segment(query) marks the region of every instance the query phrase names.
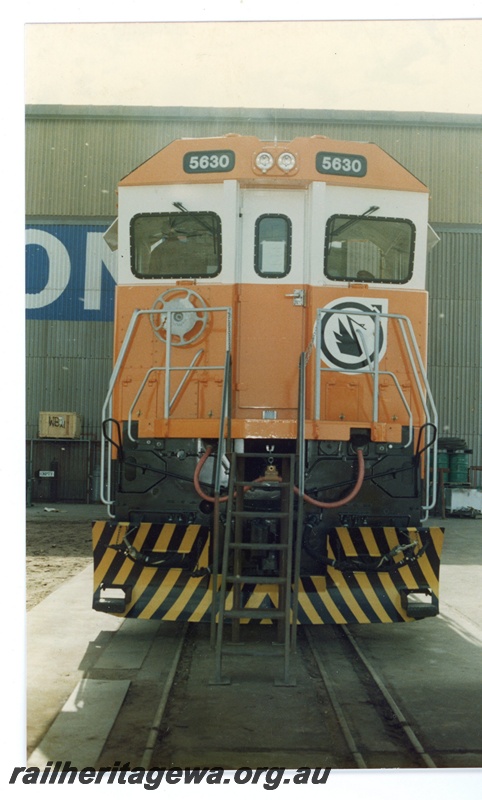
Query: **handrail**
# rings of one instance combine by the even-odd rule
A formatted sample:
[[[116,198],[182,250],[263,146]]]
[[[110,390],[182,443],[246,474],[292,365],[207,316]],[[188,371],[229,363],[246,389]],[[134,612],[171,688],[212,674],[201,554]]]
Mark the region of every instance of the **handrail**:
[[[218,581],[220,546],[220,498],[222,462],[226,451],[224,444],[226,435],[227,442],[231,440],[231,417],[232,383],[231,338],[231,329],[229,325],[226,354],[220,418],[219,425],[218,452],[215,466],[214,487],[214,509],[212,539],[212,595],[210,629],[211,642],[214,646],[216,635],[216,616],[218,612]]]
[[[346,496],[337,501],[331,502],[317,501],[310,497],[304,493],[304,475],[305,453],[306,443],[304,433],[306,410],[306,368],[311,352],[311,342],[308,347],[307,351],[301,353],[299,363],[298,415],[297,451],[298,455],[298,486],[294,488],[296,494],[307,502],[312,504],[320,508],[332,508],[344,505],[356,496],[360,490],[363,483],[365,471],[362,448],[357,448],[358,468],[358,476],[354,487]]]
[[[107,452],[109,463],[111,463],[112,451],[112,445],[111,440],[106,439],[104,428],[104,424],[108,422],[112,417],[112,396],[117,379],[125,358],[128,347],[139,318],[143,315],[152,314],[152,309],[144,310],[136,309],[133,313],[130,321],[109,381],[108,389],[102,409],[102,425],[100,462],[100,499],[108,507],[112,506],[114,502],[111,498],[111,469],[107,470],[106,493],[104,490],[104,478],[106,474],[105,453],[107,442]],[[115,515],[109,514],[112,518]]]
[[[436,476],[438,451],[438,415],[428,381],[427,375],[415,337],[412,324],[410,319],[402,315],[398,315],[400,329],[406,345],[419,394],[426,417],[426,422],[430,424],[435,428],[436,434],[433,443],[426,450],[426,464],[425,468],[426,474],[425,488],[426,492],[426,505],[421,507],[427,512],[423,520],[424,522],[428,517],[429,511],[435,507],[437,498],[437,482],[434,478],[432,481],[432,496],[430,499],[430,469],[431,455],[433,451],[433,475]],[[409,331],[416,361],[416,365],[413,363],[414,359],[407,340],[406,332],[403,326],[402,321],[406,323]],[[417,367],[422,377],[424,392],[416,368]],[[430,416],[429,405],[432,411],[432,416]],[[425,393],[428,400],[426,404]]]
[[[298,404],[297,437],[297,447],[298,469],[297,481],[300,500],[297,516],[293,577],[292,612],[294,622],[291,635],[291,648],[294,653],[296,649],[297,626],[296,621],[298,613],[299,593],[303,522],[304,521],[303,506],[305,471],[305,453],[306,449],[305,428],[306,404],[306,371],[312,348],[309,344],[307,351],[301,353],[299,363]]]
[[[418,395],[425,417],[425,421],[438,429],[438,415],[428,381],[427,376],[411,321],[406,315],[369,311],[331,309],[319,308],[317,312],[314,334],[318,356],[316,363],[315,380],[315,419],[319,420],[321,416],[321,376],[323,372],[370,374],[373,379],[373,398],[372,415],[374,423],[378,421],[379,387],[379,375],[387,375],[392,378],[409,417],[409,440],[405,446],[409,445],[413,440],[413,416],[398,380],[393,372],[379,369],[379,349],[380,319],[394,320],[398,326],[409,360]],[[371,366],[362,369],[350,370],[349,366],[343,367],[321,367],[321,322],[324,314],[351,315],[364,316],[374,319],[375,331],[374,353]],[[425,501],[421,508],[426,512],[424,520],[428,517],[428,512],[436,505],[437,483],[432,481],[431,489],[429,479],[432,454],[435,467],[437,462],[437,438],[426,450],[426,464]],[[357,332],[358,339],[369,364],[370,362],[366,340],[361,332]]]
[[[231,438],[231,386],[232,376],[231,372],[232,368],[231,355],[231,351],[227,349],[224,370],[224,376],[221,407],[217,458],[215,470],[214,491],[215,497],[219,496],[220,490],[222,460],[225,454],[224,447],[225,438],[228,442]]]
[[[304,493],[305,461],[305,451],[306,447],[305,430],[306,408],[306,370],[309,358],[309,353],[302,352],[299,361],[299,376],[298,399],[297,445],[298,457],[298,488],[302,497]]]
[[[398,393],[407,413],[409,420],[409,436],[406,443],[404,444],[404,448],[408,448],[413,441],[413,415],[396,375],[390,371],[384,370],[379,370],[377,375],[385,375],[391,377],[393,380],[397,389]],[[320,367],[319,372],[339,372],[339,370],[335,368],[325,367]],[[371,369],[361,369],[356,371],[356,374],[372,374]],[[373,419],[374,423],[379,420]]]
[[[104,427],[112,417],[112,399],[114,390],[130,344],[139,320],[142,316],[152,315],[153,309],[136,309],[132,315],[109,381],[108,389],[102,409],[101,460],[100,468],[101,472],[100,499],[106,506],[110,507],[115,503],[111,496],[112,490],[112,482],[111,469],[107,470],[106,486],[104,490],[104,479],[106,475],[106,454],[110,465],[112,458],[112,442],[106,437]],[[144,388],[150,374],[156,371],[166,371],[164,404],[165,418],[168,419],[172,406],[189,376],[195,370],[225,369],[225,365],[206,365],[201,367],[195,366],[198,359],[203,351],[198,351],[189,365],[174,368],[171,364],[171,356],[172,338],[170,334],[171,328],[171,314],[176,313],[176,309],[165,309],[162,313],[166,315],[166,362],[164,367],[154,367],[148,370],[129,410],[128,431],[129,437],[132,441],[131,428],[132,412]],[[207,314],[211,313],[222,312],[226,314],[226,351],[230,351],[231,343],[231,327],[232,309],[228,307],[205,307],[202,312]],[[170,396],[170,376],[173,371],[185,371],[186,374],[171,400]],[[199,313],[199,308],[187,309],[183,308],[183,313]]]
[[[176,367],[169,366],[170,372],[179,371],[185,373],[169,404],[169,414],[173,407],[175,402],[191,373],[197,371],[220,371],[225,369],[225,365],[196,366],[196,362],[205,351],[202,349],[197,352],[189,365]],[[132,435],[131,429],[133,412],[151,374],[158,372],[165,372],[169,369],[166,365],[161,367],[152,367],[148,369],[144,378],[129,409],[128,416],[128,436],[131,441],[135,442],[136,440]],[[165,416],[165,419],[170,418]]]

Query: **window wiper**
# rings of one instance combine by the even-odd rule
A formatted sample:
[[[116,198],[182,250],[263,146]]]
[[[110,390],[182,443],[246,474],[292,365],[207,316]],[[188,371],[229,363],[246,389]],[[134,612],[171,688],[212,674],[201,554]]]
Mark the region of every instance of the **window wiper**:
[[[194,221],[209,232],[211,236],[214,236],[214,229],[197,217],[196,215],[185,208],[182,203],[178,202],[173,202],[173,205],[182,212],[186,214]]]
[[[218,255],[218,245],[215,228],[214,221],[211,227],[208,223],[206,223],[195,214],[186,209],[181,202],[173,202],[173,205],[183,213],[187,214],[192,220],[204,229],[208,231],[212,239],[213,251],[216,256]]]
[[[358,221],[367,217],[371,214],[380,209],[378,206],[372,206],[362,214],[357,216],[349,220],[338,228],[330,234],[330,239],[331,239]]]

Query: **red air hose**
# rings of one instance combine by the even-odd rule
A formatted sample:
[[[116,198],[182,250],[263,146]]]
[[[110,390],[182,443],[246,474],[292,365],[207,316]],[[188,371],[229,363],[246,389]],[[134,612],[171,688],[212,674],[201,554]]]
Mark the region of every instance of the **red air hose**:
[[[207,446],[206,450],[196,466],[194,473],[193,480],[195,489],[199,496],[204,500],[211,503],[215,503],[215,498],[208,495],[201,488],[199,479],[201,470],[212,451],[212,446]],[[225,496],[219,497],[219,502],[227,502],[229,496]]]
[[[337,501],[331,502],[318,501],[304,494],[303,499],[307,502],[319,508],[336,508],[344,505],[352,500],[358,493],[363,483],[365,472],[365,467],[362,449],[357,449],[358,465],[358,476],[354,487],[346,496]],[[203,491],[200,485],[200,473],[205,463],[212,451],[212,447],[208,446],[195,468],[193,479],[195,489],[199,496],[204,500],[211,503],[215,503],[215,498],[208,495]],[[257,483],[270,480],[263,477],[256,480],[252,483]],[[227,502],[228,496],[219,497],[219,502]],[[295,492],[299,495],[299,489],[295,488]],[[248,486],[243,489],[246,491],[251,487]]]
[[[335,508],[343,506],[352,500],[359,492],[363,482],[365,473],[365,467],[362,449],[357,449],[358,465],[358,476],[354,487],[346,496],[337,501],[329,502],[318,501],[305,494],[303,495],[303,499],[307,502],[319,508]],[[299,495],[299,490],[295,487],[295,492]]]

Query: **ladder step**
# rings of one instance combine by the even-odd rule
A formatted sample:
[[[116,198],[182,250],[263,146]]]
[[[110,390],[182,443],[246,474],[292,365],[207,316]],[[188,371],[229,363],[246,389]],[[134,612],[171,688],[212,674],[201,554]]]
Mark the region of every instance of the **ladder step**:
[[[234,484],[237,487],[244,487],[248,486],[251,488],[256,488],[260,486],[269,486],[273,488],[294,488],[290,482],[276,481],[268,479],[264,481],[235,481]]]
[[[256,584],[272,584],[277,585],[286,584],[291,587],[291,580],[287,583],[286,577],[275,576],[271,576],[235,575],[228,575],[226,579],[228,583],[243,584],[241,583]]]
[[[282,519],[287,518],[291,516],[289,512],[265,512],[247,511],[241,510],[243,511],[231,511],[233,517],[238,517],[246,519]]]
[[[238,542],[230,542],[229,547],[235,549],[258,550],[288,550],[288,543],[260,543]]]
[[[222,650],[222,655],[233,656],[250,656],[267,658],[265,657],[277,657],[284,656],[284,651],[283,646],[275,647],[271,649],[263,648],[256,649],[258,648],[245,649],[242,643],[239,645],[235,645],[231,646],[227,645]]]
[[[265,479],[257,482],[245,480],[249,473],[243,469],[249,458],[260,458],[260,453],[246,454],[233,453],[229,483],[229,491],[224,533],[224,546],[220,589],[215,589],[219,594],[219,612],[216,620],[212,614],[212,627],[216,625],[215,684],[227,683],[222,674],[222,658],[227,656],[280,657],[284,658],[284,678],[275,684],[286,686],[295,684],[288,678],[291,649],[293,645],[296,624],[291,607],[291,597],[297,597],[296,586],[292,586],[292,570],[291,557],[294,546],[294,514],[295,466],[297,454],[276,455],[279,473],[268,471]],[[272,623],[274,631],[279,634],[284,633],[284,642],[275,647],[263,637],[261,642],[252,641],[260,638],[257,624],[249,626],[247,642],[229,645],[223,641],[230,620],[233,624],[233,638],[237,638],[239,621],[256,621]],[[267,584],[278,588],[279,597],[272,600],[273,607],[250,608],[250,602],[243,596],[242,584],[250,586]],[[257,568],[249,563],[255,555],[264,552],[268,554],[280,553],[279,564],[272,563],[269,576],[255,575],[249,571]],[[259,541],[260,537],[259,531],[247,531],[253,521],[277,522],[278,534],[272,536],[278,540],[273,543]],[[261,509],[256,510],[255,498],[261,496],[263,487],[270,502],[260,503]],[[233,594],[234,608],[227,609],[227,584]],[[260,490],[250,502],[249,489]],[[233,555],[233,563],[229,564],[229,554]],[[261,599],[254,602],[267,603]],[[263,537],[271,538],[266,532]]]
[[[242,609],[233,609],[224,611],[224,617],[228,618],[239,619],[245,618],[250,619],[281,619],[286,617],[285,611],[278,609],[258,609],[244,608]]]

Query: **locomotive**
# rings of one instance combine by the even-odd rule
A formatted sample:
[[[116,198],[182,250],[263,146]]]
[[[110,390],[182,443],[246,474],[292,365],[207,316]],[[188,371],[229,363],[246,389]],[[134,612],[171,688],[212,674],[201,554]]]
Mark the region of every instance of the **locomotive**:
[[[376,144],[338,141],[319,135],[282,142],[229,133],[220,137],[174,140],[121,180],[118,187],[118,218],[104,236],[118,252],[113,370],[102,412],[102,496],[109,518],[93,522],[94,609],[123,617],[191,622],[277,624],[288,631],[299,625],[405,622],[437,615],[443,530],[427,521],[436,499],[437,415],[426,374],[428,299],[425,284],[427,252],[437,238],[428,223],[429,189]]]

